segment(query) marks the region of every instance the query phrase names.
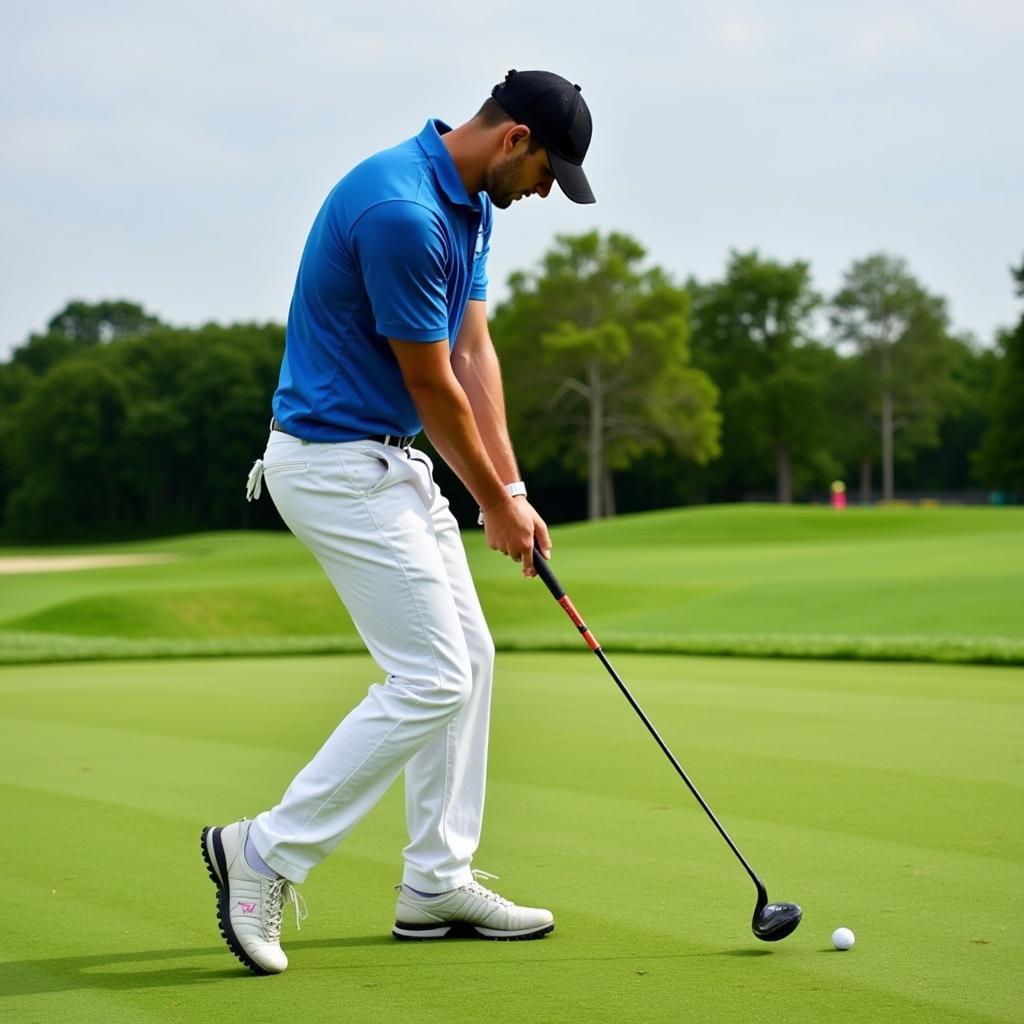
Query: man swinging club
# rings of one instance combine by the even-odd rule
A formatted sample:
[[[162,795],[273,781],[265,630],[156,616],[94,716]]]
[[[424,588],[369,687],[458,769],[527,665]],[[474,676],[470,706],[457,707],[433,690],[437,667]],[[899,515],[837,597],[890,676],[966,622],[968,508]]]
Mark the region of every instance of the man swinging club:
[[[256,974],[279,973],[288,966],[279,938],[285,902],[303,913],[295,884],[302,882],[372,808],[404,767],[408,837],[393,934],[400,939],[430,939],[459,934],[494,939],[529,939],[545,935],[555,927],[550,911],[515,905],[476,882],[470,865],[481,835],[494,648],[469,572],[457,524],[433,479],[430,459],[412,445],[421,428],[475,498],[483,514],[487,544],[519,562],[531,577],[533,543],[549,556],[549,530],[527,499],[507,432],[501,376],[488,329],[485,300],[493,205],[503,209],[531,194],[546,197],[555,181],[574,203],[595,202],[582,166],[593,128],[580,88],[547,71],[511,71],[473,118],[455,129],[432,119],[418,135],[359,164],[334,187],[315,220],[302,256],[287,324],[286,344],[266,451],[250,473],[248,495],[259,497],[263,478],[286,525],[318,558],[384,677],[343,720],[275,806],[252,819],[203,829],[202,854],[217,889],[219,925],[231,951]]]

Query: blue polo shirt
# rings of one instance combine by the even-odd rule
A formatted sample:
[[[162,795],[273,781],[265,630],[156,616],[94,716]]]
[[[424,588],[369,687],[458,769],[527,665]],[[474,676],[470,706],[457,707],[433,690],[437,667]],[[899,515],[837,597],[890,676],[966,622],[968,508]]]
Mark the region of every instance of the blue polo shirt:
[[[486,194],[469,196],[440,137],[451,128],[431,119],[420,134],[359,164],[333,188],[316,217],[302,255],[288,319],[285,352],[273,405],[273,414],[287,432],[311,441],[351,441],[377,434],[412,435],[422,428],[387,338],[424,343],[447,339],[453,348],[469,299],[486,299],[486,267],[492,223],[492,206]]]

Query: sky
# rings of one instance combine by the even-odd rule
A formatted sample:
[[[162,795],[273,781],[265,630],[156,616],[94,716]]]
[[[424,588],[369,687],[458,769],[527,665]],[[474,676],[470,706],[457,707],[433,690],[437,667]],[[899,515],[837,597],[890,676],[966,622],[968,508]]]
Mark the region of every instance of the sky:
[[[1018,0],[696,2],[659,0],[478,4],[433,0],[259,2],[0,0],[0,359],[71,300],[131,299],[172,324],[285,319],[298,261],[311,222],[329,189],[360,159],[417,133],[429,117],[465,122],[510,68],[553,70],[580,84],[595,121],[586,167],[598,204],[573,205],[556,190],[497,212],[490,262],[491,304],[501,301],[509,273],[534,266],[558,233],[624,230],[676,278],[716,279],[733,249],[810,263],[818,290],[833,292],[852,261],[881,250],[903,257],[927,289],[947,297],[954,326],[986,343],[1021,314],[1008,271],[1024,254],[1024,5]]]

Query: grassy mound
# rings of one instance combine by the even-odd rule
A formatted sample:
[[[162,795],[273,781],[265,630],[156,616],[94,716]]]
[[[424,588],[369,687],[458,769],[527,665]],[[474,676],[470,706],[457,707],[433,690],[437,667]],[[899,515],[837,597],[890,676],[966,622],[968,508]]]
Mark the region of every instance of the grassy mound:
[[[829,509],[752,505],[664,511],[556,529],[553,567],[599,638],[610,649],[674,653],[955,661],[1004,664],[1024,663],[1024,509],[851,509],[840,515]],[[157,565],[6,576],[0,597],[0,661],[262,653],[343,652],[359,646],[354,628],[315,561],[287,534],[221,533],[88,551],[174,553],[178,560]],[[475,530],[465,539],[482,599],[499,647],[524,650],[572,648],[578,640],[539,582],[520,579],[515,565],[487,550]]]

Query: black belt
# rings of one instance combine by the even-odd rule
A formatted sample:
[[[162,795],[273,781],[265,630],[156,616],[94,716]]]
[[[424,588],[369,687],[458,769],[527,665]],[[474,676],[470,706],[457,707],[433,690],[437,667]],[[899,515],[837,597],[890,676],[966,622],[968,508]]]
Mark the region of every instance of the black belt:
[[[387,434],[388,435],[369,435],[366,439],[381,443],[385,445],[404,449],[410,447],[415,439],[416,435],[411,435],[403,436]],[[280,424],[275,418],[271,418],[270,429],[273,431],[289,434]]]

